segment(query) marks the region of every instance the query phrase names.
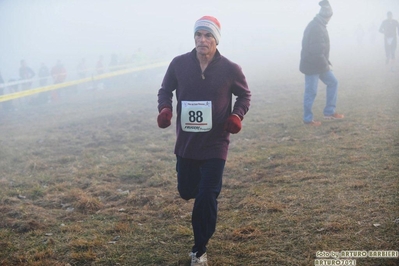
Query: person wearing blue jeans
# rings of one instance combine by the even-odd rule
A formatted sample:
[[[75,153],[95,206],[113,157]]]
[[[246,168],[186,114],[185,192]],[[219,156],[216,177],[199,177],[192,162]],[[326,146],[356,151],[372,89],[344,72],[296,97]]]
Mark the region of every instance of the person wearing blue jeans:
[[[303,121],[306,123],[313,121],[313,116],[312,107],[317,94],[317,91],[319,79],[327,86],[326,90],[326,105],[323,112],[325,117],[333,116],[335,113],[337,97],[338,82],[334,75],[332,71],[328,71],[320,74],[310,75],[305,75],[305,82],[304,105],[304,110]]]
[[[309,23],[304,32],[302,43],[300,70],[305,76],[304,110],[303,117],[303,122],[308,125],[317,126],[321,125],[321,122],[313,120],[313,116],[312,107],[317,94],[317,91],[319,79],[327,86],[326,105],[323,112],[325,118],[330,120],[335,119],[340,119],[344,118],[344,115],[336,113],[335,108],[336,110],[338,82],[330,68],[331,64],[329,60],[330,42],[328,32],[326,27],[333,14],[331,6],[327,0],[324,0],[319,3],[321,7],[320,11],[313,20]]]

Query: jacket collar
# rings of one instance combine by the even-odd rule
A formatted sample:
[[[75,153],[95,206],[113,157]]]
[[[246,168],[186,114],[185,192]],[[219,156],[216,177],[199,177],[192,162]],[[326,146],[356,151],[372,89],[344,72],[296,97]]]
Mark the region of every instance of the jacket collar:
[[[221,57],[221,55],[219,51],[218,50],[217,48],[214,56],[212,60],[212,62],[213,62],[220,59]],[[191,52],[191,57],[196,58],[194,59],[198,61],[195,47]]]
[[[327,20],[318,14],[317,14],[315,18],[315,20],[319,22],[325,26],[327,26],[328,22]]]

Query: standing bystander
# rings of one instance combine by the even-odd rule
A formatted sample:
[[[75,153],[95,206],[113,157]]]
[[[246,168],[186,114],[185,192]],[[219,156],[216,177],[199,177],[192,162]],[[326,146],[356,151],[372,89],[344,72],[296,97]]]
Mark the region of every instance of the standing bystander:
[[[47,84],[47,79],[50,75],[50,73],[48,67],[44,64],[46,63],[41,63],[41,66],[39,70],[38,75],[40,79],[39,83],[41,87],[42,86],[46,86]]]
[[[317,126],[321,125],[321,122],[313,120],[313,116],[312,107],[317,94],[318,83],[319,79],[325,84],[327,85],[326,105],[323,112],[325,119],[331,120],[344,118],[344,115],[335,112],[337,99],[338,82],[331,69],[331,64],[329,60],[330,44],[329,35],[326,27],[333,14],[331,6],[328,0],[324,0],[318,3],[322,7],[316,16],[307,26],[303,34],[300,66],[300,70],[305,76],[305,82],[303,122],[308,125]]]
[[[42,87],[47,85],[47,80],[50,75],[50,73],[48,67],[44,64],[46,63],[41,63],[41,66],[38,73],[39,79],[39,83]],[[49,94],[48,92],[43,92],[39,94],[37,99],[38,103],[39,103],[43,104],[48,102]]]
[[[52,68],[51,73],[53,80],[54,84],[57,84],[62,83],[65,81],[67,74],[67,72],[60,60],[57,60],[57,61],[56,65]],[[56,90],[54,90],[53,89],[51,98],[52,102],[56,102],[59,101],[59,92]]]
[[[34,71],[29,67],[28,68],[26,61],[21,59],[19,71],[20,79],[25,81],[22,85],[22,90],[27,90],[31,88],[32,82],[31,80],[35,75]]]

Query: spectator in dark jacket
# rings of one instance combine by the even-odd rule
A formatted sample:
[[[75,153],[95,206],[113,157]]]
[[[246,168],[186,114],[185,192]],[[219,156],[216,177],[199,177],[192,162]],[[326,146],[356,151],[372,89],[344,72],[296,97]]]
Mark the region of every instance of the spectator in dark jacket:
[[[39,84],[40,82],[40,86],[46,86],[47,84],[47,79],[50,75],[50,72],[48,68],[45,64],[46,63],[41,63],[41,66],[39,70],[38,75],[40,79]]]
[[[0,96],[4,94],[4,81],[2,77],[1,72],[0,73]],[[1,106],[3,104],[1,103],[0,103]]]
[[[2,105],[2,109],[5,110],[11,110],[12,108],[12,106],[11,101],[7,101],[3,102],[0,102],[0,108]],[[0,74],[0,96],[4,94],[5,92],[5,83],[1,74],[1,71]]]
[[[309,23],[304,32],[302,43],[302,47],[300,65],[300,70],[305,76],[304,110],[303,119],[304,123],[308,125],[318,126],[322,123],[313,119],[312,107],[317,94],[318,80],[320,79],[323,83],[327,85],[327,94],[326,105],[323,112],[325,119],[333,120],[334,119],[342,119],[344,116],[335,112],[336,107],[338,83],[330,67],[331,65],[329,59],[330,46],[329,35],[326,27],[333,14],[333,12],[330,4],[327,0],[323,0],[319,4],[321,7],[320,11],[313,20]]]
[[[3,95],[4,89],[4,81],[2,77],[2,76],[0,71],[0,95]]]
[[[0,95],[1,97],[4,93],[4,88],[5,90],[4,84],[5,86],[4,82],[5,83],[1,74],[1,71],[0,73]],[[2,109],[3,109],[7,110],[10,105],[10,102],[8,101],[4,101],[6,102],[0,102],[0,108],[2,105]]]
[[[30,79],[32,79],[35,75],[34,71],[29,67],[28,68],[26,61],[21,59],[19,72],[20,76],[20,79],[23,80],[28,80],[22,84],[22,90],[27,90],[31,88],[32,82]]]
[[[241,128],[241,121],[249,108],[251,95],[244,75],[240,67],[221,55],[217,49],[220,38],[220,23],[215,17],[206,16],[199,19],[195,24],[194,31],[195,49],[188,53],[175,57],[168,68],[158,94],[158,127],[165,128],[171,125],[173,92],[177,100],[176,110],[177,116],[176,123],[177,139],[175,147],[178,190],[184,200],[195,199],[192,214],[192,225],[194,236],[194,245],[191,251],[191,265],[207,265],[206,247],[216,228],[217,214],[217,199],[222,187],[222,177],[228,150],[230,133],[238,133]],[[232,102],[234,95],[236,98],[233,106]]]

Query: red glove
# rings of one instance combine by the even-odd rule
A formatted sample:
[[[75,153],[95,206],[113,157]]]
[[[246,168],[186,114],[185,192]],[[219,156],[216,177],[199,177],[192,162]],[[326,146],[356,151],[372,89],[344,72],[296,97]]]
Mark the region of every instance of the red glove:
[[[171,125],[172,112],[171,109],[167,108],[163,108],[159,114],[157,118],[157,122],[159,127],[162,128],[166,128]]]
[[[224,130],[225,130],[233,134],[234,134],[238,133],[241,129],[241,120],[239,116],[234,114],[231,114],[226,121],[224,126]]]

